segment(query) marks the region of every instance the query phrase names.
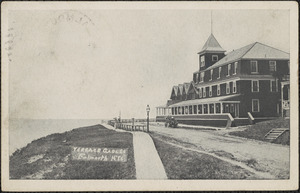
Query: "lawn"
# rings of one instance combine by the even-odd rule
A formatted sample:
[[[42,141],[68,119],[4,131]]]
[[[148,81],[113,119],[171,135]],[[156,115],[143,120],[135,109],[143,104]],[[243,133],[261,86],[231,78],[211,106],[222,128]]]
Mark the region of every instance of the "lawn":
[[[288,119],[278,118],[278,119],[260,122],[253,125],[248,125],[245,130],[231,132],[228,134],[246,138],[247,138],[264,141],[267,141],[264,137],[271,129],[276,128],[289,128],[290,126],[290,120]],[[289,145],[289,132],[286,132],[276,140],[272,142],[274,143],[286,145]]]
[[[135,179],[135,168],[133,150],[132,135],[131,133],[119,132],[107,129],[101,125],[96,125],[94,126],[78,128],[68,132],[52,134],[34,141],[29,144],[25,147],[15,152],[10,157],[10,178],[13,179]],[[91,161],[73,160],[71,154],[72,148],[73,146],[80,147],[117,148],[128,148],[128,153],[127,162],[113,162]]]
[[[250,172],[238,166],[236,166],[216,158],[209,155],[183,149],[172,145],[167,142],[175,143],[181,146],[188,147],[193,147],[193,145],[175,140],[171,138],[161,135],[155,133],[151,133],[151,137],[152,137],[159,155],[165,168],[167,175],[169,179],[253,179],[253,174]]]

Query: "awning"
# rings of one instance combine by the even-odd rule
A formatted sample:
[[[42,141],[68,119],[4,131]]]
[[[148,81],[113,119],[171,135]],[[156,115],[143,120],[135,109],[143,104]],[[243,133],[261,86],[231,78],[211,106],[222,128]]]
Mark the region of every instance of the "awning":
[[[222,102],[222,101],[239,103],[240,101],[236,99],[234,99],[235,97],[240,96],[240,94],[236,94],[234,95],[224,96],[208,98],[201,99],[189,100],[180,102],[169,106],[170,107],[187,106],[191,105],[206,104]],[[230,98],[230,101],[229,100]]]

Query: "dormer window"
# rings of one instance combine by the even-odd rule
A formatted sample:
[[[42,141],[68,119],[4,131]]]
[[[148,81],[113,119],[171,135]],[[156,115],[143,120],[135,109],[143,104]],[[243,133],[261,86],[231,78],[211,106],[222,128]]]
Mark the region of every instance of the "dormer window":
[[[211,69],[210,72],[210,82],[212,80],[213,74],[213,69]]]
[[[200,65],[201,67],[205,67],[205,56],[204,55],[200,57]]]
[[[214,62],[218,61],[218,55],[212,55],[212,61]]]

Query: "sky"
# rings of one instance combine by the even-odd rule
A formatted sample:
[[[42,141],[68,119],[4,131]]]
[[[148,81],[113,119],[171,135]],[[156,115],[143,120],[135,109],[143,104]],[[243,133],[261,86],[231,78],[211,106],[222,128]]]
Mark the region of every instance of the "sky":
[[[112,118],[118,116],[120,111],[122,118],[146,118],[146,105],[151,105],[150,117],[155,117],[155,107],[165,104],[170,97],[172,86],[192,81],[193,72],[198,71],[198,53],[211,33],[211,11],[202,9],[184,10],[117,10],[16,10],[9,13],[8,21],[13,40],[9,66],[9,110],[11,118],[54,119],[85,119]],[[230,51],[255,42],[260,42],[284,51],[289,52],[289,11],[279,10],[247,10],[212,10],[213,24],[212,28],[214,36],[225,50]]]

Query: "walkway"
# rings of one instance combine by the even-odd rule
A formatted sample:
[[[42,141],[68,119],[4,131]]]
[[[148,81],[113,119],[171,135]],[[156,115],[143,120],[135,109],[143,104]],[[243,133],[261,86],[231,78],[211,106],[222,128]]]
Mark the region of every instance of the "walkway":
[[[166,175],[164,167],[158,154],[152,139],[149,135],[149,134],[142,132],[129,132],[132,133],[133,135],[134,157],[135,161],[136,171],[136,178],[146,180],[163,179],[167,179],[167,175]],[[123,130],[117,129],[107,124],[101,124],[105,127],[119,132],[128,132]]]

